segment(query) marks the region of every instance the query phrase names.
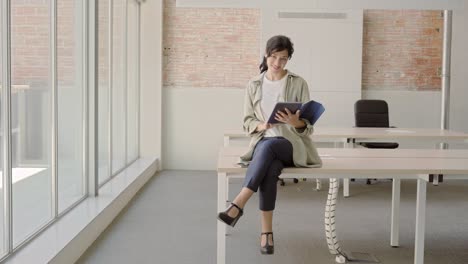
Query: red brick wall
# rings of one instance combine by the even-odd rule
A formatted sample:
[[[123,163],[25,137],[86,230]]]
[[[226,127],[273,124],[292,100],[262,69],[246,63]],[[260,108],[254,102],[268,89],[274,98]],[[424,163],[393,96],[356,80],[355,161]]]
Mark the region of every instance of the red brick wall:
[[[440,90],[439,68],[441,64],[443,24],[443,18],[440,11],[384,10],[368,10],[364,12],[362,86],[366,90]]]
[[[11,30],[12,43],[12,84],[28,84],[32,88],[50,88],[50,32],[49,28],[50,24],[50,5],[48,0],[16,0],[11,2],[12,32]],[[65,87],[73,84],[75,80],[76,56],[75,37],[76,33],[75,20],[75,0],[59,0],[57,4],[57,73],[59,87]]]
[[[76,25],[76,20],[81,21],[80,18],[76,18],[75,1],[77,0],[59,0],[57,3],[57,75],[59,88],[63,88],[72,86],[76,83],[75,76],[75,72],[82,69],[77,69],[79,60],[82,60],[82,57],[78,57],[76,44],[77,38],[81,32],[76,32],[83,27]]]
[[[49,1],[43,0],[37,0],[31,1],[20,0],[11,2],[11,12],[12,26],[11,31],[12,45],[11,49],[12,55],[12,84],[28,84],[34,87],[40,87],[44,88],[50,86],[50,82],[48,77],[50,73],[50,64],[48,58],[50,54],[49,38],[50,40],[49,21],[50,12],[49,9]]]
[[[261,13],[259,9],[249,9],[175,8],[175,0],[165,0],[163,39],[163,81],[165,86],[178,87],[229,87],[244,88],[247,80],[258,73],[260,32],[260,17]],[[439,11],[420,11],[366,10],[364,15],[363,61],[362,88],[373,90],[440,90],[440,78],[437,71],[441,65],[442,33],[443,20]],[[50,69],[49,60],[50,53],[49,40],[49,0],[14,0],[12,4],[12,44],[13,84],[28,84],[38,87],[50,86],[48,78]],[[65,85],[74,81],[74,29],[73,0],[60,0],[59,4],[58,21],[58,64],[59,84]],[[108,65],[107,60],[108,27],[99,27],[100,81],[107,80]],[[99,21],[103,26],[108,23],[107,11],[100,13]],[[106,10],[108,0],[100,0],[101,10]]]
[[[98,73],[99,77],[98,79],[99,83],[99,87],[103,89],[107,89],[109,81],[109,47],[108,49],[109,41],[109,10],[108,12],[109,4],[109,0],[99,0],[98,3],[98,39]]]
[[[12,70],[12,84],[26,84],[33,88],[50,88],[50,29],[50,0],[13,0],[12,5]],[[76,36],[82,32],[77,32],[76,17],[75,2],[80,0],[59,0],[57,4],[57,73],[59,87],[69,87],[75,83],[75,75],[77,64],[77,59],[83,59],[77,55]],[[108,10],[109,0],[99,0],[99,58],[99,73],[100,87],[107,87],[109,73],[108,56],[109,17]],[[114,0],[114,7],[115,16],[114,21],[114,61],[120,68],[114,66],[114,71],[119,71],[118,77],[123,76],[119,70],[123,64],[122,35],[124,14],[123,9],[124,0]]]
[[[163,82],[165,86],[186,87],[210,87],[214,88],[229,87],[244,88],[249,79],[258,74],[260,33],[260,9],[237,9],[225,8],[221,9],[203,8],[175,8],[175,0],[165,0],[163,35]]]
[[[128,0],[113,0],[112,5],[112,10],[113,14],[112,19],[112,77],[113,81],[112,85],[114,90],[117,91],[117,90],[122,91],[126,85],[124,82],[126,77],[125,72],[126,68],[125,51],[125,33],[126,13],[126,9],[125,2]]]
[[[256,9],[219,9],[175,8],[175,0],[165,0],[163,45],[164,49],[163,76],[164,85],[178,87],[234,87],[243,88],[248,79],[258,73],[257,69],[259,61],[260,11]],[[442,18],[439,11],[385,10],[365,10],[364,15],[363,64],[362,85],[364,90],[440,90],[440,78],[437,70],[441,66],[442,32]]]

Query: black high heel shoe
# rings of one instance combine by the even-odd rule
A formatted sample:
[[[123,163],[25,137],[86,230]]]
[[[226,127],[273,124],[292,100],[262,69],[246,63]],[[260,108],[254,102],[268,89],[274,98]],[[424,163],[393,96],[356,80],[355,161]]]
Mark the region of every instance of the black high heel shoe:
[[[274,244],[269,245],[269,238],[270,234],[271,236],[272,243],[274,243],[273,232],[265,232],[261,233],[261,236],[266,234],[266,241],[265,246],[261,246],[260,248],[261,254],[265,255],[269,255],[274,254]]]
[[[232,226],[233,228],[239,219],[243,214],[243,209],[241,208],[237,205],[231,202],[231,204],[224,212],[220,212],[218,215],[218,219],[225,223],[226,224]],[[228,212],[234,207],[238,209],[238,214],[234,217],[230,217],[228,214]]]

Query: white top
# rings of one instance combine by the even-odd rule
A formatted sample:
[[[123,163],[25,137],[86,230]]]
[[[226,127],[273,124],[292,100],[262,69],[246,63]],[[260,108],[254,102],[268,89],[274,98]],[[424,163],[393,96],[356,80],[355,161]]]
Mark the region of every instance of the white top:
[[[279,100],[281,94],[285,86],[286,82],[286,74],[282,79],[274,81],[268,80],[265,73],[263,80],[262,89],[261,109],[264,118],[266,122],[271,114],[276,104]],[[280,136],[279,130],[276,125],[271,128],[267,130],[264,136],[267,137],[273,137]]]

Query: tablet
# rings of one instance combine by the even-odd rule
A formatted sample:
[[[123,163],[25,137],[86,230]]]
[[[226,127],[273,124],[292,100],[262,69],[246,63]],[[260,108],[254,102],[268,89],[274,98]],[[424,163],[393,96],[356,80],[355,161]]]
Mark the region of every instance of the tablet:
[[[273,124],[278,123],[282,123],[275,119],[275,116],[278,111],[282,111],[285,112],[285,108],[290,109],[288,110],[294,114],[295,112],[301,108],[302,104],[303,103],[297,102],[278,102],[275,106],[269,118],[267,123]]]

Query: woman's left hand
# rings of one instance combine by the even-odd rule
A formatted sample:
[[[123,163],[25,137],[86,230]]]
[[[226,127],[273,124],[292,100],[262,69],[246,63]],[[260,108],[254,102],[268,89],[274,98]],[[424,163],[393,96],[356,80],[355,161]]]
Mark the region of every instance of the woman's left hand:
[[[300,110],[297,110],[295,114],[292,113],[289,109],[285,108],[285,111],[278,111],[275,116],[275,119],[280,122],[288,124],[296,128],[301,128],[305,126],[305,122],[299,119],[300,114]]]

